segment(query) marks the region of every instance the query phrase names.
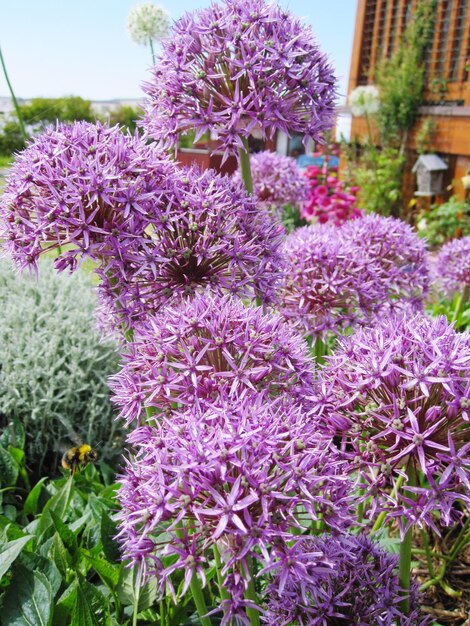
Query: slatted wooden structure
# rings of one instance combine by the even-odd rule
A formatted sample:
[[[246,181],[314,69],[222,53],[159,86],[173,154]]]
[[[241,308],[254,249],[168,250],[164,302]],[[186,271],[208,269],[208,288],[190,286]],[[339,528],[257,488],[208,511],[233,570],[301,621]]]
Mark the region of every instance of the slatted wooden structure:
[[[426,54],[426,74],[427,86],[425,106],[421,107],[420,114],[434,118],[436,126],[433,147],[449,165],[449,177],[454,180],[454,188],[458,195],[465,195],[460,179],[470,167],[470,0],[438,0],[433,41]],[[374,83],[374,72],[379,60],[390,56],[397,47],[418,0],[358,0],[354,40],[349,81],[349,93],[357,86]],[[364,120],[353,118],[352,137],[362,137],[366,131]],[[411,132],[408,148],[414,149],[414,134]]]

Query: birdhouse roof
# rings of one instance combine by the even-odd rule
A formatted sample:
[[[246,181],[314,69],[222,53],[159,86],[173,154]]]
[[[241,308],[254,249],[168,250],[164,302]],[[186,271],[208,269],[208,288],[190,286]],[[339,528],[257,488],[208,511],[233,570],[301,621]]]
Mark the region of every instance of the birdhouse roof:
[[[413,173],[415,173],[419,167],[424,167],[428,171],[438,171],[447,170],[448,166],[438,155],[432,154],[425,154],[419,156],[412,169]]]

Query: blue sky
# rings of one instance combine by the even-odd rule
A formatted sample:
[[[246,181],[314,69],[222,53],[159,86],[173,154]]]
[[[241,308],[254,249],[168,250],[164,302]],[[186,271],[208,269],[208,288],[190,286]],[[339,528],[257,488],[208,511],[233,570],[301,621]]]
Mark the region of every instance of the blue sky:
[[[150,62],[149,50],[131,41],[126,30],[126,21],[129,10],[141,2],[133,0],[0,0],[0,42],[11,80],[17,96],[22,97],[76,95],[91,99],[138,98],[142,96],[140,85],[145,79]],[[346,91],[354,27],[356,0],[281,0],[281,4],[312,25],[322,49],[327,52],[336,70],[341,102]],[[174,20],[186,11],[209,5],[211,0],[155,0],[156,4],[164,5]],[[0,96],[9,96],[4,79],[0,72]]]

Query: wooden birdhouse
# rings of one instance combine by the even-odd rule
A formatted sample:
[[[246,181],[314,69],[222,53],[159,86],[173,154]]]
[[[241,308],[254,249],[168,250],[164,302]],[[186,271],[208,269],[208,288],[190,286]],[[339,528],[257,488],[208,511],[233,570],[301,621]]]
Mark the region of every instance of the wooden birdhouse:
[[[444,193],[444,172],[448,169],[448,165],[438,156],[434,154],[422,154],[418,159],[414,165],[412,171],[417,177],[417,185],[418,189],[415,193],[416,196],[430,196]]]

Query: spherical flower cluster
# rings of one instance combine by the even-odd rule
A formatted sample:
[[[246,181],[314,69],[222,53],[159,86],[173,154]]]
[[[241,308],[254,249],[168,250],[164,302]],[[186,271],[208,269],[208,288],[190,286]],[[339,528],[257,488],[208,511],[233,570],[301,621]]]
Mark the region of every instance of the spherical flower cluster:
[[[373,328],[358,330],[353,336],[339,339],[339,346],[322,372],[317,408],[331,424],[356,463],[366,489],[374,494],[373,506],[368,515],[374,515],[374,510],[385,510],[388,519],[398,517],[402,531],[411,524],[428,525],[438,532],[435,520],[439,514],[442,523],[450,524],[457,499],[470,510],[469,478],[470,456],[470,334],[456,332],[444,317],[431,319],[420,314],[413,316],[393,316]],[[419,470],[427,482],[416,482],[414,477]]]
[[[338,234],[340,230],[332,226],[325,225],[316,227],[310,226],[298,229],[286,238],[283,249],[285,268],[284,276],[279,293],[279,298],[283,315],[301,328],[308,335],[323,336],[330,331],[336,333],[347,327],[370,319],[379,309],[384,298],[383,289],[376,279],[373,267],[366,261],[355,245],[348,241],[344,241]]]
[[[463,237],[465,238],[452,240],[443,246],[439,252],[436,264],[436,269],[438,277],[445,290],[450,293],[454,293],[470,287],[470,237]]]
[[[348,100],[351,110],[352,115],[356,117],[359,116],[370,115],[376,113],[380,108],[380,99],[379,92],[376,86],[370,85],[365,86],[360,86],[355,88],[350,94]]]
[[[21,266],[36,265],[39,255],[51,249],[67,246],[67,252],[62,252],[56,263],[61,268],[68,266],[72,269],[76,268],[77,258],[85,254],[95,259],[106,255],[111,240],[126,236],[140,236],[149,222],[146,214],[150,212],[156,194],[172,174],[175,166],[162,160],[161,154],[138,137],[125,134],[117,127],[109,128],[98,123],[77,122],[71,125],[62,124],[48,130],[33,140],[25,150],[18,155],[9,173],[0,206],[1,235],[8,251]]]
[[[169,35],[170,22],[168,13],[163,7],[155,5],[152,3],[144,3],[133,8],[129,13],[127,25],[128,31],[133,41],[139,44],[146,45],[151,41],[160,41]]]
[[[69,126],[63,125],[40,136],[19,156],[11,171],[1,203],[0,214],[1,234],[8,250],[20,265],[35,265],[39,256],[47,250],[60,249],[54,264],[60,269],[75,268],[80,257],[87,256],[99,262],[96,270],[102,279],[101,293],[105,310],[113,312],[129,324],[164,305],[176,302],[208,287],[219,293],[227,292],[247,297],[258,297],[266,301],[272,296],[277,280],[282,229],[265,209],[259,207],[240,187],[210,171],[202,173],[196,169],[180,169],[137,136],[125,135],[120,129],[80,122]]]
[[[144,319],[149,313],[177,303],[207,289],[219,294],[227,293],[268,302],[272,299],[279,279],[281,259],[279,251],[282,241],[282,228],[269,214],[267,210],[257,206],[255,200],[247,196],[242,187],[210,170],[201,172],[197,169],[175,169],[166,185],[171,187],[168,192],[160,191],[154,202],[151,222],[140,239],[130,239],[120,243],[102,271],[103,279],[102,293],[111,309],[118,313],[131,323],[138,319]],[[106,280],[109,275],[113,277],[112,281]],[[120,288],[116,292],[115,281]]]
[[[366,537],[349,535],[335,536],[324,535],[316,537],[307,537],[297,542],[284,568],[277,572],[274,580],[268,587],[268,609],[263,622],[270,626],[325,626],[329,624],[345,624],[353,626],[391,626],[396,623],[402,626],[423,626],[431,621],[419,612],[418,584],[413,581],[410,592],[410,611],[406,616],[398,606],[403,599],[397,573],[398,559],[396,555],[388,553]]]
[[[149,318],[146,324],[135,326],[134,340],[129,346],[122,369],[110,382],[115,394],[115,401],[121,408],[120,416],[129,423],[140,417],[144,408],[168,410],[177,404],[186,406],[197,405],[206,406],[215,402],[223,391],[236,403],[247,396],[262,392],[273,398],[281,395],[290,402],[296,402],[306,407],[307,397],[313,393],[313,368],[305,343],[278,315],[265,315],[260,308],[245,307],[241,301],[204,295],[186,302],[177,308],[166,308],[162,314]]]
[[[128,463],[118,496],[121,504],[119,537],[126,557],[143,566],[148,575],[156,575],[164,590],[167,583],[172,589],[172,573],[177,572],[184,575],[183,595],[196,572],[205,582],[205,572],[215,547],[220,554],[223,584],[232,598],[223,602],[221,608],[233,615],[235,602],[239,610],[244,608],[243,597],[249,580],[248,563],[251,558],[259,559],[262,565],[272,566],[295,539],[290,530],[305,530],[313,520],[340,531],[351,522],[349,509],[351,488],[340,454],[330,440],[319,435],[313,422],[304,418],[301,410],[270,400],[268,395],[261,393],[235,401],[221,393],[215,405],[205,409],[193,405],[159,419],[157,425],[138,428],[128,437],[134,452],[133,461]],[[161,533],[167,538],[161,543]]]
[[[426,244],[407,223],[401,220],[390,217],[385,217],[375,214],[368,214],[361,219],[353,220],[345,223],[340,230],[340,235],[343,240],[348,240],[358,247],[366,262],[373,268],[377,281],[381,283],[386,293],[386,298],[392,307],[408,306],[419,309],[429,289],[430,275]]]
[[[307,167],[305,173],[308,180],[308,197],[301,209],[301,217],[309,222],[316,221],[321,224],[328,222],[338,226],[349,220],[364,216],[363,212],[358,208],[356,194],[359,188],[352,186],[348,188],[338,177],[336,168],[328,168],[328,159],[325,158],[324,165],[320,167],[315,165]]]
[[[208,131],[218,134],[219,144],[227,155],[244,148],[243,140],[254,134],[264,138],[273,136],[276,131],[301,133],[314,139],[332,126],[335,93],[333,72],[325,56],[320,52],[310,28],[276,5],[260,0],[227,0],[222,4],[214,3],[208,8],[184,15],[173,27],[172,36],[163,42],[163,51],[153,71],[153,80],[144,86],[147,96],[144,126],[151,136],[164,142],[165,146],[177,146],[179,134],[196,129],[196,140]]]
[[[293,158],[285,156],[273,152],[266,151],[251,155],[250,162],[254,188],[253,192],[257,199],[259,204],[277,212],[287,205],[297,206],[302,204],[306,198],[307,184],[302,172]],[[241,182],[241,176],[238,171],[232,176],[236,181]]]

